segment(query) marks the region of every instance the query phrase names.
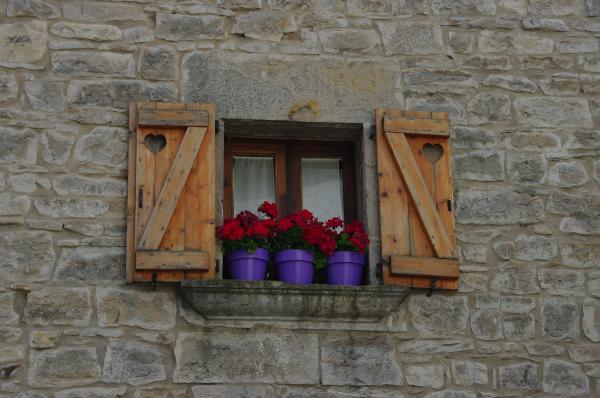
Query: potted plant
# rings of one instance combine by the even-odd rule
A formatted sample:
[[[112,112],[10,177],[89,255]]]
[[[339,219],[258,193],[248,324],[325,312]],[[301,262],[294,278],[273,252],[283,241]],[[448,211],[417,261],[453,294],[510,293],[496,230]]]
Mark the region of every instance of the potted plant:
[[[333,251],[334,246],[333,235],[329,234],[324,224],[314,217],[310,211],[304,209],[297,213],[291,214],[277,221],[275,228],[275,234],[272,245],[272,249],[275,253],[274,261],[280,281],[295,284],[311,284],[314,276],[314,270],[325,267],[327,254]]]
[[[269,252],[271,240],[273,236],[277,211],[275,206],[265,201],[258,209],[258,215],[248,211],[242,211],[233,218],[225,220],[222,227],[217,228],[217,234],[222,243],[225,264],[228,268],[231,278],[241,280],[264,280],[269,259]]]
[[[335,217],[329,220],[325,223],[326,227],[334,237],[335,247],[334,251],[328,256],[327,263],[327,275],[328,283],[334,285],[350,285],[355,286],[360,285],[364,266],[366,261],[365,254],[369,243],[369,239],[362,223],[358,220],[346,225],[340,218]]]

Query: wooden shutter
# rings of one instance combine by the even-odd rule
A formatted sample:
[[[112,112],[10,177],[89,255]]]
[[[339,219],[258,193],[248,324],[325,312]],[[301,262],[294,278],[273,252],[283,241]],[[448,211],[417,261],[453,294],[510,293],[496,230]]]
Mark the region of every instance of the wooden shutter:
[[[385,284],[399,284],[431,289],[433,281],[436,288],[458,289],[458,263],[456,252],[454,220],[452,210],[451,155],[449,141],[450,136],[447,112],[412,112],[400,110],[376,109],[376,130],[378,165],[383,280]]]
[[[159,281],[172,282],[187,279],[212,279],[215,275],[215,115],[213,104],[151,103],[138,103],[130,105],[127,243],[127,278],[129,282],[140,281]]]

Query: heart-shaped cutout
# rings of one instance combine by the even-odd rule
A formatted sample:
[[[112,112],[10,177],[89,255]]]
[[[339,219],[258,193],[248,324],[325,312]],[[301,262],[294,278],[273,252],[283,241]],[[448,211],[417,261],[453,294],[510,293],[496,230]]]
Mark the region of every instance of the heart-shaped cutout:
[[[166,145],[166,139],[164,135],[160,135],[148,134],[144,139],[144,143],[147,148],[153,153],[155,154],[161,151]]]
[[[433,164],[435,164],[441,158],[443,154],[443,150],[442,146],[438,144],[433,144],[427,143],[423,146],[422,151],[423,155]]]

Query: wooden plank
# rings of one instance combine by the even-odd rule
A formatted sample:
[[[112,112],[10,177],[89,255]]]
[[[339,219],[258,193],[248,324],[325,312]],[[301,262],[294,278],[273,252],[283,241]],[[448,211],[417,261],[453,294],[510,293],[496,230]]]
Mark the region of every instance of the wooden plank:
[[[135,199],[136,221],[136,226],[135,230],[137,243],[139,241],[148,221],[155,202],[155,182],[156,160],[155,156],[144,144],[144,137],[149,134],[154,134],[154,128],[143,128],[137,127],[137,132],[136,137],[137,143],[136,186],[136,191],[134,194]]]
[[[194,183],[197,187],[198,198],[200,198],[196,215],[198,222],[194,227],[195,228],[193,240],[188,240],[186,236],[186,244],[188,248],[200,248],[208,253],[208,271],[185,271],[185,279],[199,280],[214,279],[216,274],[216,237],[215,233],[216,221],[216,147],[215,124],[215,113],[213,104],[186,104],[187,109],[200,109],[209,113],[209,123],[203,140],[197,156],[198,160]]]
[[[459,268],[457,259],[445,259],[429,257],[399,256],[392,256],[391,263],[391,272],[395,275],[415,275],[427,277],[459,278]]]
[[[167,177],[160,191],[157,202],[152,210],[149,220],[140,240],[139,248],[149,250],[154,250],[158,249],[164,235],[167,226],[171,218],[184,187],[188,176],[206,133],[207,129],[199,127],[188,127],[180,146],[178,152]]]
[[[130,104],[129,109],[129,123],[128,156],[128,188],[127,211],[127,224],[126,247],[126,281],[129,283],[133,282],[133,276],[135,269],[135,247],[136,239],[135,232],[136,188],[136,142],[137,130],[136,121],[137,109],[136,104]]]
[[[455,251],[453,246],[441,221],[432,198],[429,194],[425,183],[416,163],[406,138],[404,134],[390,133],[384,133],[396,163],[400,169],[409,192],[415,204],[424,226],[428,233],[428,236],[435,250],[438,257],[447,258],[451,258],[455,257]]]
[[[410,230],[408,200],[409,202],[408,192],[394,160],[389,145],[384,137],[383,124],[383,116],[399,116],[403,114],[403,110],[388,110],[376,109],[376,135],[379,196],[379,207],[382,259],[389,261],[392,255],[410,255]],[[392,282],[389,277],[389,273],[383,272],[384,284],[393,283],[411,286],[412,282],[412,277],[403,277]]]
[[[140,109],[139,114],[139,124],[143,126],[155,126],[194,127],[207,127],[209,118],[208,114],[209,113],[203,110],[180,110],[166,109],[162,110],[156,109]]]
[[[386,117],[384,120],[384,131],[391,133],[403,133],[424,135],[441,136],[448,137],[450,136],[448,120],[440,119],[419,119],[397,118],[392,118]]]
[[[207,270],[209,266],[208,261],[208,253],[205,251],[170,251],[162,250],[152,251],[138,250],[136,253],[136,269],[141,270],[182,270],[186,269],[201,270]]]

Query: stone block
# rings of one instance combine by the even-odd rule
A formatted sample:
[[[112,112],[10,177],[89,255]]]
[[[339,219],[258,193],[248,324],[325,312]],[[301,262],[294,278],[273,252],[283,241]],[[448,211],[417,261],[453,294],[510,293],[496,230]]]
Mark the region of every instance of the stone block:
[[[0,24],[0,65],[9,66],[16,66],[34,63],[42,60],[47,51],[48,38],[47,31],[47,23],[40,21],[32,21],[28,22],[9,24],[10,23]]]
[[[472,52],[474,39],[473,40],[474,35],[470,32],[466,32],[450,31],[448,34],[448,42],[449,48],[452,52],[460,54],[468,54]]]
[[[552,95],[563,96],[578,95],[582,89],[582,85],[578,75],[570,73],[560,73],[552,75],[550,78],[540,80],[539,82],[540,88],[545,95]]]
[[[533,342],[525,344],[525,348],[530,355],[539,356],[557,356],[562,354],[565,352],[565,348],[561,345],[552,344],[543,342]]]
[[[31,331],[29,338],[29,345],[31,348],[42,349],[53,348],[56,344],[59,338],[59,333],[56,331],[49,331],[40,330],[36,331]]]
[[[511,147],[523,151],[539,151],[552,152],[559,151],[561,146],[560,138],[556,134],[545,132],[518,132],[511,134],[508,141]]]
[[[125,254],[123,248],[106,248],[83,247],[79,248],[66,248],[62,249],[61,254],[57,262],[57,267],[55,277],[56,281],[82,282],[90,284],[111,284],[123,282],[125,278]]]
[[[6,15],[9,17],[33,17],[49,19],[55,19],[60,17],[61,13],[60,9],[47,1],[39,0],[8,0],[6,8]]]
[[[471,124],[482,124],[500,122],[511,118],[510,105],[510,98],[507,94],[489,93],[478,93],[467,105],[467,110]]]
[[[569,30],[567,26],[563,21],[558,19],[542,18],[528,16],[522,19],[523,28],[529,30],[545,30],[552,31],[565,32]]]
[[[528,261],[548,261],[558,255],[558,248],[554,239],[535,235],[518,235],[515,241],[515,258],[519,260]]]
[[[519,122],[526,126],[539,127],[592,127],[593,124],[587,100],[580,98],[540,97],[522,97],[516,99],[514,104]]]
[[[498,87],[506,90],[516,92],[533,93],[538,90],[536,84],[527,78],[523,76],[503,75],[494,74],[489,76],[481,83],[485,86]]]
[[[378,36],[373,30],[359,29],[339,29],[335,30],[321,30],[319,33],[319,38],[323,46],[324,51],[330,53],[344,53],[367,54],[374,54],[379,52],[379,45],[380,41]]]
[[[569,188],[583,185],[587,182],[589,178],[584,166],[583,166],[581,162],[575,160],[573,161],[565,161],[556,163],[549,168],[548,175],[548,181],[550,185]]]
[[[96,347],[63,347],[56,349],[40,351],[31,350],[29,357],[28,380],[29,385],[36,388],[63,387],[81,386],[91,384],[100,381],[100,377],[101,371],[97,361]]]
[[[0,234],[0,253],[2,253],[2,260],[0,263],[0,281],[12,283],[29,283],[45,281],[49,279],[54,263],[55,258],[51,234],[47,232],[39,231],[5,231]]]
[[[570,346],[568,350],[569,356],[576,362],[596,362],[600,361],[600,347],[596,344],[590,344],[586,345],[582,345]]]
[[[399,385],[403,383],[402,373],[396,358],[396,352],[391,342],[384,338],[366,338],[362,339],[331,339],[322,343],[321,354],[321,379],[323,384],[330,385]]]
[[[12,100],[16,98],[18,93],[18,88],[17,81],[14,75],[4,73],[0,73],[0,102]]]
[[[91,1],[72,1],[63,5],[63,14],[66,19],[85,22],[98,22],[121,21],[144,21],[148,18],[143,11],[134,5],[129,5],[109,2]]]
[[[424,396],[424,398],[476,398],[477,394],[473,391],[463,390],[444,390],[442,391],[438,391],[430,393]]]
[[[452,143],[454,148],[469,149],[490,149],[496,147],[497,139],[495,132],[483,128],[461,127],[456,126],[451,128],[452,134]]]
[[[225,20],[222,16],[206,15],[185,15],[175,14],[157,13],[156,18],[156,29],[155,33],[156,37],[162,39],[170,41],[216,39],[223,38],[225,34]]]
[[[151,47],[143,48],[140,57],[138,69],[142,78],[153,80],[173,80],[176,78],[177,70],[177,54],[175,48],[168,46],[158,46],[156,47]]]
[[[30,81],[25,83],[25,92],[32,108],[37,111],[56,112],[62,112],[64,109],[64,90],[65,86],[63,82],[47,81]]]
[[[583,331],[586,337],[592,341],[596,343],[600,342],[600,300],[589,298],[584,301],[583,306]]]
[[[322,11],[320,12],[316,11],[301,16],[299,21],[299,25],[311,28],[344,28],[348,26],[348,21],[344,14],[328,11]]]
[[[559,228],[562,232],[583,235],[600,235],[600,217],[596,216],[587,216],[577,215],[573,217],[566,217],[561,219]]]
[[[297,31],[297,27],[294,14],[288,11],[282,10],[272,10],[270,11],[257,11],[241,14],[235,17],[234,23],[231,29],[231,33],[242,35],[247,38],[266,41],[279,42],[282,38],[284,34],[291,33]]]
[[[600,15],[600,0],[585,0],[586,10],[586,15],[589,16],[593,16]]]
[[[415,98],[416,97],[407,98],[406,103],[406,108],[410,110],[436,112],[448,112],[450,120],[454,120],[458,123],[466,121],[466,112],[461,103],[447,96],[427,96],[429,97]]]
[[[148,27],[142,26],[137,26],[135,27],[127,28],[122,31],[123,37],[125,41],[131,44],[142,43],[152,41],[155,39],[155,35],[154,30]]]
[[[17,195],[9,193],[0,193],[0,216],[20,216],[25,215],[29,212],[31,201],[28,196],[24,195]]]
[[[494,15],[496,12],[496,6],[493,0],[480,0],[476,1],[468,0],[433,0],[431,6],[434,15],[448,15],[446,14],[455,15],[476,14],[485,15]]]
[[[540,292],[539,289],[535,267],[530,265],[514,264],[508,263],[510,264],[502,264],[498,266],[496,272],[491,281],[490,285],[492,289],[503,293],[516,294],[527,294]]]
[[[166,373],[164,368],[162,355],[158,349],[146,344],[133,341],[126,341],[111,339],[108,345],[104,363],[102,381],[109,383],[124,383],[136,386],[166,380]]]
[[[127,183],[125,180],[109,178],[95,178],[64,174],[56,177],[53,183],[54,190],[60,195],[89,196],[112,197],[125,197],[127,194]]]
[[[560,40],[557,44],[557,48],[560,53],[570,54],[585,53],[597,53],[600,49],[598,39],[591,37],[565,37]]]
[[[443,42],[440,27],[432,24],[424,23],[408,23],[400,21],[381,21],[376,23],[381,33],[385,54],[389,56],[394,55],[428,55],[437,54],[443,52]]]
[[[289,120],[298,117],[298,109],[306,109],[305,121],[360,122],[371,121],[374,107],[400,107],[396,85],[401,74],[393,61],[364,60],[346,60],[336,57],[320,57],[315,59],[293,56],[271,56],[260,54],[235,55],[219,52],[204,53],[192,52],[183,58],[184,97],[187,102],[204,102],[209,100],[215,104],[219,117],[279,120]],[[294,93],[303,92],[302,100]]]
[[[75,141],[74,137],[68,133],[66,134],[59,131],[47,130],[41,135],[40,140],[42,148],[42,156],[45,162],[60,165],[64,164],[69,160],[72,148]]]
[[[590,391],[589,380],[585,375],[580,365],[556,359],[549,359],[544,362],[543,391],[549,394],[555,394],[561,396],[579,396],[588,394]]]
[[[408,366],[406,369],[406,379],[408,385],[422,387],[428,387],[436,389],[441,389],[444,384],[445,374],[443,366],[429,365],[421,365],[419,366]]]
[[[514,314],[503,314],[502,319],[502,328],[504,333],[504,337],[508,340],[515,341],[523,341],[534,337],[535,333],[535,317],[531,314],[521,314],[518,313]]]
[[[506,225],[538,222],[544,220],[544,204],[541,198],[532,194],[517,192],[507,188],[490,188],[483,190],[479,189],[463,190],[458,191],[456,197],[456,219],[459,224],[481,224]]]
[[[67,22],[60,22],[53,25],[50,31],[53,34],[60,37],[72,39],[82,39],[101,42],[104,41],[114,41],[122,38],[122,33],[120,29],[114,25],[96,24],[86,24]]]
[[[575,268],[585,268],[600,267],[600,246],[593,244],[588,244],[584,242],[577,242],[575,243],[567,243],[561,244],[560,248],[561,260],[563,265]]]
[[[570,296],[583,296],[585,292],[585,278],[583,273],[577,271],[547,268],[539,270],[538,277],[542,288],[555,295]]]
[[[98,165],[125,168],[127,162],[128,140],[128,130],[116,127],[102,127],[100,126],[95,128],[90,132],[80,137],[75,148],[75,159],[79,161]]]
[[[96,298],[98,317],[98,324],[103,327],[118,326],[124,325],[154,330],[166,330],[174,328],[176,316],[176,303],[174,295],[168,292],[143,292],[134,290],[130,290],[111,288],[97,288]]]
[[[130,103],[142,101],[162,101],[173,102],[177,99],[176,88],[172,83],[151,83],[139,80],[74,80],[69,83],[67,94],[69,104],[73,106],[80,106],[99,107],[127,109]],[[105,127],[98,127],[102,129]]]
[[[53,218],[71,217],[82,218],[93,218],[104,214],[108,211],[109,207],[108,203],[102,200],[90,199],[81,199],[62,197],[43,197],[34,200],[34,206],[40,214]]]
[[[507,173],[510,181],[517,183],[528,184],[541,184],[547,172],[547,162],[545,154],[541,153],[523,152],[510,152],[507,156]]]
[[[542,321],[542,335],[547,337],[561,339],[574,339],[579,337],[579,332],[580,316],[578,310],[578,305],[572,299],[564,298],[547,298],[543,300],[541,309]]]
[[[19,322],[19,316],[15,309],[15,294],[12,292],[5,292],[0,294],[0,325],[11,325]],[[4,362],[1,359],[0,362]]]
[[[129,77],[134,77],[135,72],[134,59],[131,54],[123,54],[111,52],[72,51],[66,52],[53,52],[51,58],[51,65],[54,72],[71,76],[93,76],[98,74],[105,75]]]
[[[200,385],[192,387],[192,392],[193,398],[215,398],[219,397],[238,398],[274,398],[277,396],[273,386],[265,385],[216,385]],[[301,397],[303,396],[294,394],[293,397]]]
[[[128,121],[127,114],[123,112],[99,109],[83,109],[68,115],[68,118],[81,124],[90,124],[94,125],[99,124],[103,124],[115,126],[128,126]]]
[[[573,15],[580,15],[582,10],[581,2],[573,0],[530,0],[527,9],[531,14],[551,17]]]
[[[427,14],[427,3],[423,0],[413,0],[409,1],[399,0],[374,1],[354,0],[347,0],[348,14],[358,16],[389,17],[390,15],[413,14]]]
[[[0,164],[16,162],[19,163],[35,164],[37,156],[37,138],[35,133],[29,129],[20,129],[20,130],[9,127],[0,127],[0,141],[4,143],[0,148]]]
[[[461,386],[483,385],[487,385],[489,382],[487,365],[480,362],[456,360],[451,362],[452,377],[454,384]]]
[[[523,390],[537,390],[540,386],[538,378],[538,368],[536,364],[528,362],[524,362],[511,365],[499,367],[500,388]]]
[[[454,155],[453,160],[453,178],[481,181],[500,181],[504,180],[504,170],[505,156],[503,151],[489,150],[474,150],[464,154]]]
[[[483,309],[479,309],[474,312],[471,319],[471,327],[474,337],[483,340],[497,340],[503,338],[502,319],[502,314],[498,311],[494,309],[485,308]]]
[[[87,222],[81,222],[73,221],[75,222],[64,223],[63,226],[64,229],[70,231],[86,236],[96,236],[100,235],[103,231],[103,225],[99,223]]]
[[[108,387],[89,387],[87,388],[79,388],[60,391],[54,393],[53,397],[56,398],[115,398],[124,397],[127,391],[126,387],[116,387],[112,388]]]
[[[229,332],[205,332],[203,333],[180,333],[175,348],[176,365],[173,378],[176,383],[258,383],[305,384],[319,384],[318,341],[316,335],[297,333],[293,334],[269,333],[240,334]],[[215,355],[216,352],[220,353],[227,352],[227,355]]]
[[[427,297],[424,295],[415,295],[410,298],[409,307],[413,325],[421,337],[429,338],[427,337],[439,338],[443,336],[447,337],[457,335],[464,334],[466,330],[469,316],[469,312],[467,304],[467,298],[463,296],[437,296]]]
[[[30,292],[27,296],[27,303],[25,307],[25,322],[36,325],[65,325],[82,327],[90,325],[91,320],[92,310],[89,290],[85,288],[73,288],[62,287],[58,288],[46,288]]]
[[[170,386],[168,387],[145,387],[136,389],[134,396],[134,398],[187,398],[187,387],[174,387]],[[209,385],[201,386],[196,386],[192,388],[192,391],[194,398],[198,398],[203,396],[200,393],[198,397],[194,392],[194,389],[198,388],[201,392],[204,387],[209,391],[214,386]],[[231,396],[225,393],[226,394],[218,394],[215,396]],[[209,396],[205,398],[210,398],[210,394]],[[218,392],[218,389],[214,390]]]
[[[398,352],[410,354],[425,354],[454,353],[474,350],[474,344],[472,340],[465,340],[449,339],[441,340],[438,339],[434,340],[412,340],[398,344],[396,349]]]

